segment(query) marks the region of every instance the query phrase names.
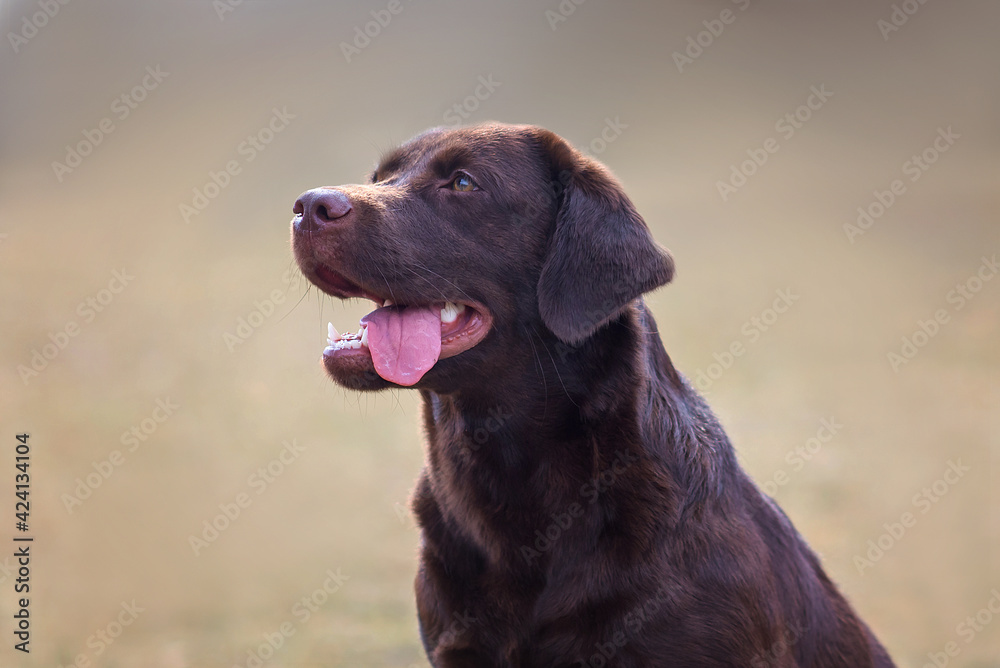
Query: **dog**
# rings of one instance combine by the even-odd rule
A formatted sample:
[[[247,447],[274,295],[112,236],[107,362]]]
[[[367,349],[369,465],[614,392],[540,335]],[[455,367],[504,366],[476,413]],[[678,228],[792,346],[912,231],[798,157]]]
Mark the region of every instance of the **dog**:
[[[642,296],[673,279],[673,257],[657,242],[610,170],[542,127],[494,124],[426,131],[384,156],[366,184],[316,188],[303,193],[293,205],[292,248],[303,274],[322,291],[340,299],[363,298],[376,303],[357,332],[341,334],[331,325],[322,364],[335,382],[353,391],[407,387],[420,391],[429,452],[411,503],[423,536],[415,588],[421,638],[430,662],[437,667],[668,667],[882,668],[895,664],[838,590],[783,512],[741,470],[729,440],[710,409],[671,363]]]

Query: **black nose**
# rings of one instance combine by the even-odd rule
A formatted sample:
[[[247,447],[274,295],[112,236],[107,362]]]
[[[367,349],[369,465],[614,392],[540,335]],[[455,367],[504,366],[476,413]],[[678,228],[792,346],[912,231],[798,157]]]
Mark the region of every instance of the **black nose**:
[[[297,230],[305,232],[314,232],[319,230],[325,225],[337,222],[346,222],[342,220],[353,209],[348,197],[339,190],[327,188],[317,188],[307,191],[298,197],[293,207],[293,211],[297,216],[294,223]]]

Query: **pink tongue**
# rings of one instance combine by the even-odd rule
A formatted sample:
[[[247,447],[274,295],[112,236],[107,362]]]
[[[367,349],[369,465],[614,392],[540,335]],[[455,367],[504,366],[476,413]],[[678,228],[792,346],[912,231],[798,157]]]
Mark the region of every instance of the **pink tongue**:
[[[380,308],[364,317],[362,322],[367,324],[367,341],[376,371],[384,379],[402,386],[412,386],[438,361],[441,347],[441,324],[439,307],[391,306]]]

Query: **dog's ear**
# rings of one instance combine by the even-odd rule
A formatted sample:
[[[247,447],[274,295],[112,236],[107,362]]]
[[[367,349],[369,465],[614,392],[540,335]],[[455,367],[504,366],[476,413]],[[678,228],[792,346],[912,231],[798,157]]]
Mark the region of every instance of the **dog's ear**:
[[[558,203],[554,230],[543,265],[537,289],[540,314],[545,324],[561,340],[570,344],[579,343],[617,316],[635,298],[669,282],[675,272],[671,254],[654,241],[648,228],[621,186],[607,168],[597,161],[581,154],[554,133],[539,129],[538,138],[550,161]]]

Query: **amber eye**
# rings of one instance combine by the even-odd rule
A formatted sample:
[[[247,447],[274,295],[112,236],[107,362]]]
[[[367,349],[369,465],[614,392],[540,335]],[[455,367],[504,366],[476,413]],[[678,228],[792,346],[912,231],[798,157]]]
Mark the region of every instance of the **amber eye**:
[[[471,192],[479,188],[469,175],[464,173],[459,173],[452,181],[450,184],[451,189],[463,192]]]

